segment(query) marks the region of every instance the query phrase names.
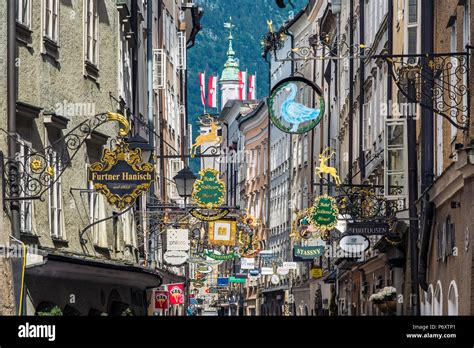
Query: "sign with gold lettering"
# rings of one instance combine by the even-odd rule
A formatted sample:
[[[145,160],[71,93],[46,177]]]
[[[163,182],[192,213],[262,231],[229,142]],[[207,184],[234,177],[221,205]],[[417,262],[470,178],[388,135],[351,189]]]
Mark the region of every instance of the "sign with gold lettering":
[[[143,163],[141,149],[129,150],[129,144],[125,142],[119,142],[113,150],[104,149],[101,160],[102,161],[91,164],[88,174],[89,180],[93,182],[94,189],[104,195],[109,203],[121,210],[133,204],[140,195],[148,190],[155,179],[155,173],[154,166],[150,163]]]
[[[208,233],[209,243],[215,245],[219,245],[234,246],[236,241],[236,220],[219,220],[214,222],[209,222],[209,229]]]
[[[334,228],[337,224],[337,219],[339,212],[336,201],[334,198],[327,195],[324,195],[317,197],[313,206],[310,210],[309,217],[313,226],[318,230],[323,231],[328,231]]]
[[[324,255],[325,246],[294,246],[293,251],[293,261],[298,262],[303,262],[315,259],[316,258]]]
[[[225,200],[225,186],[223,182],[219,179],[219,172],[211,168],[207,168],[200,171],[201,179],[196,180],[194,184],[192,196],[194,200],[199,206],[203,208],[212,209],[217,208],[223,204]]]
[[[323,269],[321,268],[312,268],[310,272],[312,280],[313,279],[318,279],[322,277],[323,275]]]

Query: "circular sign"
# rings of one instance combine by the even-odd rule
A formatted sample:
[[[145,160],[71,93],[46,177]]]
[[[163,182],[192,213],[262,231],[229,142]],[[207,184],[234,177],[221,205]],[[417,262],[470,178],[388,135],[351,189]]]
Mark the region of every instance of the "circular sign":
[[[165,262],[171,265],[177,266],[183,264],[187,261],[189,257],[187,252],[183,251],[166,251],[163,256]]]
[[[318,125],[324,115],[325,105],[321,89],[311,81],[302,77],[293,76],[282,80],[273,88],[268,101],[268,107],[270,118],[275,126],[284,132],[289,133],[302,134],[311,130]]]
[[[339,241],[339,246],[343,251],[352,253],[357,254],[359,254],[367,250],[370,246],[370,242],[365,236],[359,235],[349,235],[342,237]]]
[[[211,273],[213,270],[212,266],[204,265],[206,266],[202,266],[198,267],[197,272],[204,274]]]
[[[278,285],[280,281],[280,280],[279,276],[274,274],[275,275],[272,275],[271,279],[271,283],[274,285]]]
[[[283,276],[288,274],[289,273],[289,269],[286,267],[278,267],[277,270],[277,274],[282,275],[283,275]]]

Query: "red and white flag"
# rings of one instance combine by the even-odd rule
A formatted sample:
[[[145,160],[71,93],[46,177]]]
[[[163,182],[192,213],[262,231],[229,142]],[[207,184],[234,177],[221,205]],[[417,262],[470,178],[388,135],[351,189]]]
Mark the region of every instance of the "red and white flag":
[[[216,76],[210,76],[209,78],[208,85],[209,91],[208,98],[207,103],[208,101],[208,106],[212,108],[217,108],[217,91],[218,77]]]
[[[203,107],[204,106],[206,106],[206,86],[205,77],[205,73],[199,73],[200,86],[201,98]]]
[[[155,290],[154,293],[154,304],[155,302],[154,308],[157,309],[168,309],[169,298],[168,297],[168,293],[167,291],[163,291]]]
[[[249,75],[249,80],[248,85],[249,83],[249,90],[248,88],[249,94],[249,100],[255,100],[257,99],[256,90],[256,75]]]
[[[240,71],[238,75],[239,79],[239,99],[242,100],[247,100],[247,72]]]

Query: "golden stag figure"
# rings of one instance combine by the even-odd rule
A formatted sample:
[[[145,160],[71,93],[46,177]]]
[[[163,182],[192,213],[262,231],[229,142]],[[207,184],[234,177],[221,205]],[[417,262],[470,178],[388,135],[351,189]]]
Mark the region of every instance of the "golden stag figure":
[[[327,147],[319,156],[320,166],[315,168],[317,169],[316,173],[320,179],[321,178],[322,178],[321,174],[323,173],[328,174],[332,176],[337,186],[338,184],[338,187],[341,183],[339,176],[338,177],[336,168],[332,167],[326,165],[326,163],[334,154],[335,156],[335,151],[332,151],[328,156],[324,155],[329,152],[331,148]]]
[[[221,137],[217,133],[219,128],[218,124],[210,115],[206,115],[205,118],[200,120],[201,125],[211,127],[210,133],[198,135],[195,142],[191,147],[190,152],[191,158],[195,157],[197,151],[197,147],[199,147],[203,144],[208,143],[215,143],[216,146],[221,143]],[[207,118],[208,122],[205,121]]]

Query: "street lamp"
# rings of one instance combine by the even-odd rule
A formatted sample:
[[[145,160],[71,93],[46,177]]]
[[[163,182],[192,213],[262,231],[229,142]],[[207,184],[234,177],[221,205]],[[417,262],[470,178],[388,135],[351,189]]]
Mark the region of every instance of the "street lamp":
[[[173,179],[174,179],[178,192],[179,196],[184,198],[185,205],[186,207],[186,201],[188,197],[191,197],[194,183],[197,177],[194,174],[190,169],[190,168],[186,166],[181,170],[177,174]]]

